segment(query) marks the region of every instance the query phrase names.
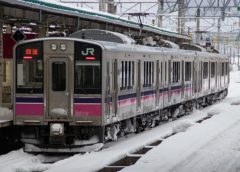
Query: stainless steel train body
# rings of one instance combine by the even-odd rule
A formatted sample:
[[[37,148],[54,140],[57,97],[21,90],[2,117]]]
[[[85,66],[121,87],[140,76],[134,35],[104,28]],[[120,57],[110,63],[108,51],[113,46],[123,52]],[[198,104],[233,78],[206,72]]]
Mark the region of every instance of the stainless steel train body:
[[[130,45],[93,41],[71,38],[45,38],[20,42],[15,48],[14,69],[14,124],[20,127],[22,141],[28,145],[34,145],[34,147],[26,148],[26,151],[46,151],[50,148],[63,148],[72,149],[80,146],[103,142],[109,139],[115,140],[117,135],[121,132],[135,131],[159,121],[165,120],[170,117],[176,117],[191,110],[195,106],[204,106],[224,97],[227,93],[229,77],[228,59],[222,55],[210,53],[168,49],[135,45]],[[173,112],[178,108],[179,114]]]

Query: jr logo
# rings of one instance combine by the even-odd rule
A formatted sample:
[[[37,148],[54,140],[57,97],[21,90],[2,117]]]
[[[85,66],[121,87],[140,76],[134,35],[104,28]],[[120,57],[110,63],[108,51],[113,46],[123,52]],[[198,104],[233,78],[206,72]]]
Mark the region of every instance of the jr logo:
[[[94,48],[86,48],[86,50],[84,51],[82,51],[82,55],[84,55],[85,56],[91,54],[89,55],[94,55]]]

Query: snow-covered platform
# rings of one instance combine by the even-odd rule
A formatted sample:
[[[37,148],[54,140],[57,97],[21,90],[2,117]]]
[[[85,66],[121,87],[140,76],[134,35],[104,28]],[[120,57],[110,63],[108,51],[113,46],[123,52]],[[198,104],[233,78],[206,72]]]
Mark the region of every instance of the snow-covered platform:
[[[11,126],[13,123],[13,115],[12,110],[7,109],[9,108],[0,107],[0,128]]]
[[[13,124],[13,120],[0,120],[0,128],[5,127],[11,126]]]

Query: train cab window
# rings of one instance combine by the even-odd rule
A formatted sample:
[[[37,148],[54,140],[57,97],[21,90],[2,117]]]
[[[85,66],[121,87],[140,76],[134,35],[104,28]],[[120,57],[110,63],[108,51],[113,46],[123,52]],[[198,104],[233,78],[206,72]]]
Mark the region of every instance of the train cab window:
[[[211,78],[215,77],[215,62],[211,62]]]
[[[66,63],[64,62],[53,62],[52,65],[52,90],[55,91],[65,91],[66,89]]]
[[[185,65],[185,81],[190,81],[191,79],[191,62],[186,62]]]
[[[75,66],[75,93],[80,94],[100,94],[101,92],[101,71],[100,62],[90,62],[76,61]]]
[[[43,61],[41,60],[31,60],[17,59],[16,64],[16,92],[19,93],[42,93],[43,91]]]
[[[203,79],[207,79],[208,77],[208,62],[204,62],[203,65]]]
[[[180,82],[180,62],[173,62],[173,72],[172,81],[173,83],[177,83]]]

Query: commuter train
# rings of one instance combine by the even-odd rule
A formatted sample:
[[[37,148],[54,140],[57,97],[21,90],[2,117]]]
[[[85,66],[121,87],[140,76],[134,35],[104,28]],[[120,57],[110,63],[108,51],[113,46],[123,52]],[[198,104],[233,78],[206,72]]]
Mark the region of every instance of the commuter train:
[[[79,152],[79,148],[116,139],[121,135],[131,132],[140,132],[147,127],[151,127],[171,118],[176,118],[190,112],[194,108],[207,106],[227,96],[229,81],[229,62],[227,57],[222,55],[213,53],[155,47],[90,40],[69,37],[67,38],[45,38],[23,41],[15,46],[14,72],[14,123],[21,133],[21,139],[25,146],[25,151],[32,152],[54,152],[58,151],[67,152]]]

